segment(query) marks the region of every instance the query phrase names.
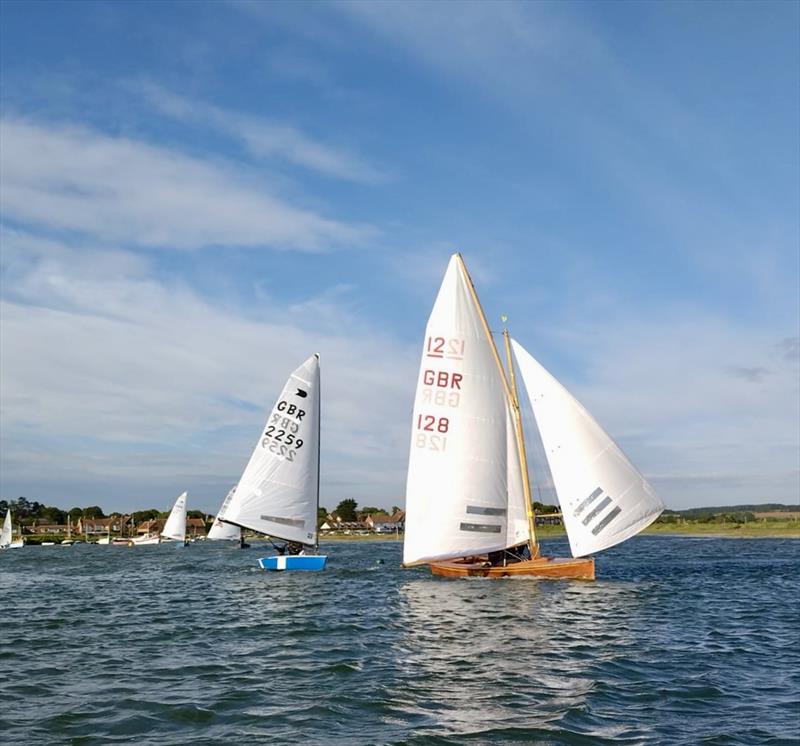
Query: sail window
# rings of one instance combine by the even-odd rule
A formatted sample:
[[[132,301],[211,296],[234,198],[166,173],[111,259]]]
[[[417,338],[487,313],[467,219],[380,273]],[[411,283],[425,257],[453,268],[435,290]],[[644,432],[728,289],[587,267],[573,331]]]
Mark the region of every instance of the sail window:
[[[587,525],[603,510],[611,503],[611,498],[607,496],[583,519],[583,525]]]
[[[261,520],[268,521],[274,523],[301,528],[305,528],[305,520],[280,517],[276,517],[264,515],[260,515]]]
[[[575,510],[574,514],[577,518],[588,505],[592,503],[603,491],[602,489],[598,487],[585,499],[581,502]]]
[[[464,531],[473,532],[496,533],[500,533],[502,528],[500,525],[482,524],[466,523],[462,522],[460,525],[460,530]]]
[[[503,516],[507,513],[505,508],[486,507],[478,506],[466,506],[466,513],[468,514],[494,516]]]
[[[593,535],[597,535],[601,531],[621,512],[621,508],[617,506],[606,515],[592,530]]]

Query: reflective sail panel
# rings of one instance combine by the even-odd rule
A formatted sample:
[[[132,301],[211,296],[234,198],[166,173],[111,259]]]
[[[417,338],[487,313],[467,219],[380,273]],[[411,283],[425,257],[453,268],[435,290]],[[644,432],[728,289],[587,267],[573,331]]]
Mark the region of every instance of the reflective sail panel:
[[[631,463],[611,438],[577,400],[517,342],[512,339],[512,345],[537,423],[559,501],[573,556],[580,557],[605,549],[626,540],[651,524],[664,510],[663,504],[651,486]]]
[[[235,540],[237,541],[241,539],[241,527],[221,521],[220,517],[230,502],[235,492],[235,487],[232,487],[228,493],[208,533],[206,538],[210,540]]]
[[[319,466],[320,382],[319,356],[313,355],[291,374],[270,413],[253,452],[229,503],[221,508],[218,518],[277,538],[309,544],[316,544]]]
[[[12,538],[12,521],[10,508],[6,513],[2,529],[0,533],[0,548],[6,548],[11,544]]]
[[[413,413],[406,495],[406,523],[403,560],[406,565],[503,549],[509,545],[509,522],[515,537],[521,504],[509,521],[509,461],[509,442],[516,449],[509,423],[509,408],[502,378],[478,309],[473,299],[467,274],[460,256],[454,255],[450,261],[426,328]],[[514,492],[522,488],[511,484]]]
[[[186,504],[188,493],[184,491],[177,499],[173,507],[161,533],[161,536],[173,539],[181,542],[185,541],[186,531]]]

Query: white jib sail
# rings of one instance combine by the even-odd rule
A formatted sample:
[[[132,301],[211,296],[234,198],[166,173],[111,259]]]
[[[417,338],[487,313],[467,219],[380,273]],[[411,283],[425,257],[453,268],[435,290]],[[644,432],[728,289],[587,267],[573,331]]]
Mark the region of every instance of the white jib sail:
[[[271,412],[250,459],[229,503],[220,510],[219,518],[277,538],[309,544],[316,544],[319,479],[320,376],[319,355],[313,355],[292,373]]]
[[[187,492],[183,492],[177,499],[172,509],[161,533],[161,536],[182,542],[185,541],[186,531],[186,512]]]
[[[12,538],[12,523],[11,512],[9,508],[6,513],[2,529],[0,533],[0,548],[6,548],[11,544]]]
[[[452,256],[427,325],[414,407],[406,495],[406,525],[403,560],[405,565],[499,550],[518,542],[519,514],[525,515],[520,486],[508,473],[519,469],[509,407],[501,374],[469,287],[469,281],[460,255]],[[520,508],[508,509],[510,491]],[[527,529],[520,540],[527,538]]]
[[[665,508],[653,489],[609,436],[580,403],[517,342],[512,340],[513,349],[530,399],[561,508],[573,556],[584,556],[604,549],[628,539],[652,523]]]
[[[235,540],[237,541],[241,539],[241,528],[233,524],[222,522],[220,518],[235,493],[235,487],[233,487],[227,495],[207,535],[207,539],[212,540]]]

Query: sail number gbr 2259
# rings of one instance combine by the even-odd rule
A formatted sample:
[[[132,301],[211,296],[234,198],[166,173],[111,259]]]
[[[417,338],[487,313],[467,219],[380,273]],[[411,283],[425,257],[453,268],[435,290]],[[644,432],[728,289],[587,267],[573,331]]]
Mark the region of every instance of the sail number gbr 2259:
[[[304,441],[296,436],[300,429],[300,423],[307,412],[284,400],[280,400],[272,413],[267,427],[261,441],[261,446],[274,454],[291,462],[293,461],[297,451],[303,446]]]

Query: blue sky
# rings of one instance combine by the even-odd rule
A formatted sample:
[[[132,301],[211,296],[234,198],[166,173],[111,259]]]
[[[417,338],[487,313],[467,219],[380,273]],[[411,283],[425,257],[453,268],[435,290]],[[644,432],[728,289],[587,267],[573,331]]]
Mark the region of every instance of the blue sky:
[[[0,494],[65,506],[97,504],[113,509],[167,506],[186,488],[192,507],[215,510],[249,457],[266,412],[289,372],[314,351],[321,352],[324,393],[322,504],[332,508],[345,496],[386,507],[403,502],[411,410],[424,326],[450,253],[463,252],[490,318],[507,313],[512,333],[593,412],[672,507],[799,500],[800,448],[798,388],[800,247],[800,6],[796,3],[492,3],[4,2],[0,7],[1,130]]]

